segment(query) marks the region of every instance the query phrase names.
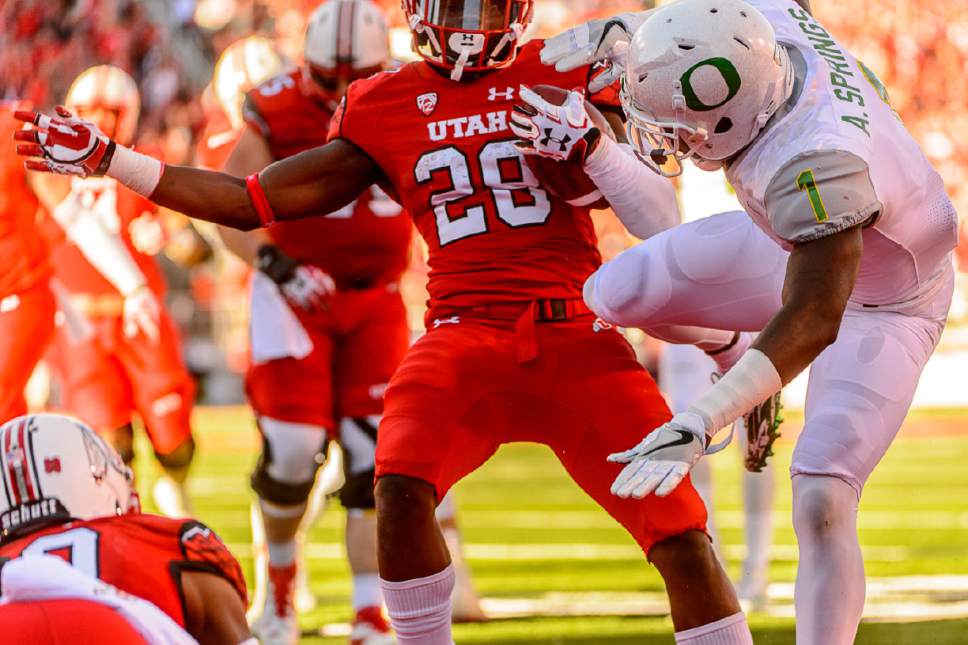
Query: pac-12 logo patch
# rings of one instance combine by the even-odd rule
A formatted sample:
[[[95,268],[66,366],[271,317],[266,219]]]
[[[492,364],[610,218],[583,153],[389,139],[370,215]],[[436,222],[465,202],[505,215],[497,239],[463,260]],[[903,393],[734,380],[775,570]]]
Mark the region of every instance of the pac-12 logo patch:
[[[435,92],[430,92],[418,96],[416,100],[418,108],[425,116],[430,116],[435,112],[438,102],[438,94]]]

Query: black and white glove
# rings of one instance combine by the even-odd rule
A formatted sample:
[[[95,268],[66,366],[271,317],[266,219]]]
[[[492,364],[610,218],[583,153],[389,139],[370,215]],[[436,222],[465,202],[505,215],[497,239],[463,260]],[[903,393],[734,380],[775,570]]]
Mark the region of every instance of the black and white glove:
[[[583,163],[599,142],[602,134],[589,115],[585,107],[585,97],[581,91],[570,91],[563,105],[555,105],[525,85],[520,85],[519,95],[522,102],[512,108],[510,128],[523,142],[517,146],[526,154],[535,154],[565,162],[576,156]]]
[[[684,412],[676,415],[666,423],[646,436],[639,444],[629,450],[609,455],[608,462],[627,464],[612,484],[611,492],[618,497],[641,499],[654,492],[659,497],[666,497],[678,486],[706,451],[706,431],[701,417],[693,412]]]
[[[258,249],[256,267],[275,282],[284,296],[291,304],[306,310],[324,309],[327,299],[336,292],[335,282],[331,276],[317,267],[302,264],[287,255],[275,245],[265,244]]]

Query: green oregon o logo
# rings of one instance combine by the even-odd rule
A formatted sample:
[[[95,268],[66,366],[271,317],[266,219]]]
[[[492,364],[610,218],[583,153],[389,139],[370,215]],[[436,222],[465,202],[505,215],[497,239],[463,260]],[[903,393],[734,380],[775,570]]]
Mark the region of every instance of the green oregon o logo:
[[[732,99],[739,91],[741,84],[741,78],[734,65],[727,58],[717,57],[701,61],[687,70],[680,78],[687,107],[696,112],[710,111],[723,105]],[[702,102],[696,94],[691,84],[691,76],[698,69],[705,66],[711,66],[718,70],[727,86],[728,92],[726,97],[719,103],[712,105],[708,105]]]

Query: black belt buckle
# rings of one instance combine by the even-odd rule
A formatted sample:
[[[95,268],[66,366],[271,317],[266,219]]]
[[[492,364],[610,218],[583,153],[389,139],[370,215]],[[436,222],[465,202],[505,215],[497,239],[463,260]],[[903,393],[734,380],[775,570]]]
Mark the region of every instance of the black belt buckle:
[[[568,320],[568,311],[566,301],[562,299],[551,299],[540,301],[539,313],[540,311],[539,319],[543,322],[559,322]]]

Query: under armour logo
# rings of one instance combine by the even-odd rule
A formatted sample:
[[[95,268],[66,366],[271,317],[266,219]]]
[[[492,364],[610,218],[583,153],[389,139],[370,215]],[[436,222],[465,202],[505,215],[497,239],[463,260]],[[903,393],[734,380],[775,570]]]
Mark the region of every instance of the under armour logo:
[[[55,457],[56,458],[44,458],[44,467],[45,473],[50,473],[61,472],[61,464],[60,459]]]
[[[459,324],[460,320],[459,316],[451,316],[453,317],[442,319],[435,319],[433,322],[433,328],[435,329],[445,324]]]
[[[508,87],[503,92],[498,90],[496,87],[491,87],[489,90],[488,100],[493,102],[498,100],[499,98],[506,101],[513,100],[515,89],[512,87]]]
[[[562,138],[552,137],[553,129],[549,128],[544,129],[545,137],[540,142],[541,145],[547,147],[552,141],[560,146],[560,152],[566,152],[568,149],[568,145],[572,140],[571,136],[567,134]]]

